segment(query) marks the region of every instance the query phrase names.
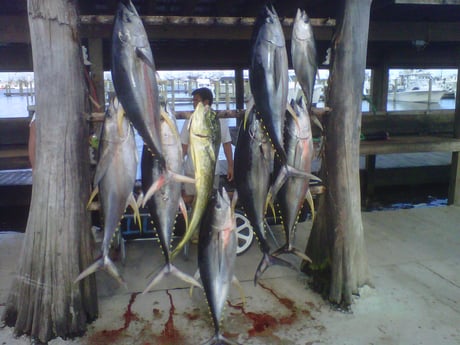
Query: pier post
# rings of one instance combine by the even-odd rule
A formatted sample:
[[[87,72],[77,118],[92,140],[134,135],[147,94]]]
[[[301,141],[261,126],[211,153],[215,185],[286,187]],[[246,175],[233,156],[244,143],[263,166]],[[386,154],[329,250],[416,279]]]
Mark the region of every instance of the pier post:
[[[451,165],[450,178],[448,196],[448,204],[451,205],[452,204],[457,206],[460,205],[460,167],[459,152],[452,152]],[[458,90],[460,90],[460,64],[459,62],[457,72],[457,92],[455,106],[454,129],[454,138],[460,139],[460,98],[458,94]],[[457,61],[460,61],[460,51],[457,51],[458,55]]]

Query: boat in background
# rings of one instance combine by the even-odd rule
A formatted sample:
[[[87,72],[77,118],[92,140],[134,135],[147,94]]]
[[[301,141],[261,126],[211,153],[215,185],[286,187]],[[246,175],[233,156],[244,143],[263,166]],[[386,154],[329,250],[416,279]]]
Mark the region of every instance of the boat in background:
[[[422,72],[402,74],[395,80],[394,84],[389,84],[388,101],[407,102],[438,103],[447,91],[437,84],[430,73]]]

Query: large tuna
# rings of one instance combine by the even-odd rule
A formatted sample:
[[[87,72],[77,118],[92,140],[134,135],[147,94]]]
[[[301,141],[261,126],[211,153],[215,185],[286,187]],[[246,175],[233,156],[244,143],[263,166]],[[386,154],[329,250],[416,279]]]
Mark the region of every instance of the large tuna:
[[[281,24],[274,8],[265,6],[256,21],[253,34],[249,75],[251,90],[253,96],[258,118],[262,120],[263,125],[274,148],[277,159],[280,163],[274,171],[275,182],[273,184],[271,193],[275,196],[279,189],[288,178],[296,176],[307,178],[312,177],[288,165],[283,142],[283,138],[288,89],[288,62],[284,36]]]
[[[130,123],[124,116],[123,108],[115,98],[110,104],[105,118],[99,146],[99,157],[94,180],[95,191],[99,189],[99,197],[104,223],[104,236],[102,244],[102,257],[80,274],[75,281],[78,281],[100,269],[104,269],[120,283],[126,285],[109,256],[109,252],[112,240],[117,229],[121,218],[128,204],[137,210],[133,194],[137,167],[137,151],[133,129]]]
[[[256,108],[259,112],[258,115],[262,120],[277,154],[282,164],[286,164],[286,155],[283,146],[283,130],[288,92],[288,60],[283,30],[275,9],[265,6],[257,18],[253,32],[249,74],[250,86]]]
[[[165,275],[172,274],[188,283],[201,287],[201,285],[192,277],[182,272],[171,263],[171,245],[174,225],[179,207],[186,217],[185,205],[181,196],[181,183],[173,180],[159,189],[147,202],[148,208],[152,217],[166,263],[162,269],[152,278],[144,292],[151,290]],[[168,171],[183,175],[183,171],[182,146],[176,124],[176,119],[173,113],[168,109],[164,113],[164,117],[168,116],[170,119],[169,123],[163,119],[161,123],[161,139],[162,147]],[[142,174],[142,186],[145,194],[154,182],[162,173],[156,157],[152,156],[145,145],[144,147],[141,164]],[[175,125],[173,127],[169,126],[171,122]]]
[[[287,116],[284,136],[287,156],[288,164],[306,173],[311,173],[311,165],[314,154],[313,141],[311,129],[310,118],[304,102],[300,98],[300,105],[292,101],[291,104],[295,111],[297,120],[295,122],[292,116]],[[290,178],[284,184],[277,195],[282,218],[286,244],[273,253],[273,255],[284,253],[293,253],[305,260],[310,261],[303,253],[294,247],[292,243],[295,229],[299,214],[305,200],[309,186],[309,179],[301,178]]]
[[[291,50],[292,62],[296,77],[301,87],[306,99],[307,109],[311,109],[315,79],[317,71],[317,63],[316,46],[310,19],[305,11],[298,9],[296,15],[293,26],[291,44]]]
[[[160,134],[160,108],[155,66],[153,56],[144,26],[134,6],[130,0],[121,0],[119,4],[115,18],[112,36],[112,79],[116,93],[125,110],[128,117],[152,153],[158,157],[161,169],[165,165],[162,153]]]
[[[190,222],[187,227],[185,234],[172,253],[172,257],[175,257],[178,253],[198,229],[212,193],[216,162],[218,155],[220,143],[220,124],[213,111],[208,106],[204,106],[200,101],[190,119],[189,125],[190,137],[190,152],[194,167],[194,173],[196,193],[192,206],[192,212]]]
[[[223,337],[221,330],[221,324],[223,317],[223,313],[230,286],[234,278],[234,267],[236,255],[237,243],[237,239],[235,231],[236,225],[234,210],[236,199],[236,194],[233,198],[232,204],[224,187],[221,193],[217,192],[208,205],[207,210],[200,227],[198,250],[198,262],[199,270],[204,289],[213,320],[215,333],[213,337],[208,344],[237,344]]]
[[[240,125],[234,157],[234,179],[239,198],[239,202],[251,224],[258,239],[260,248],[263,254],[262,260],[258,266],[254,280],[255,284],[267,268],[273,264],[277,264],[289,267],[295,269],[290,263],[270,255],[270,247],[267,241],[264,225],[264,221],[266,210],[266,201],[268,192],[270,185],[270,177],[273,161],[273,150],[268,136],[264,130],[260,120],[256,119],[256,111],[254,106],[249,113],[247,118],[246,125]]]

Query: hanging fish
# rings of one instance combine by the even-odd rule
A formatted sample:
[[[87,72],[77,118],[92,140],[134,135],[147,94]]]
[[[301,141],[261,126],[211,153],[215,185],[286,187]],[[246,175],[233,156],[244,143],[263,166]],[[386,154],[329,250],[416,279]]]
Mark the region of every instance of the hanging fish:
[[[275,264],[291,268],[297,270],[290,263],[270,255],[271,250],[266,237],[265,226],[266,201],[270,184],[270,175],[273,168],[273,150],[269,138],[262,126],[261,121],[256,118],[256,109],[253,107],[248,114],[246,121],[246,125],[240,125],[237,142],[234,155],[234,179],[236,188],[238,192],[240,204],[251,224],[258,239],[260,248],[263,254],[261,261],[258,265],[254,280],[255,284],[267,268]]]
[[[223,313],[231,283],[235,280],[234,275],[234,270],[237,246],[236,223],[234,211],[236,202],[236,192],[233,196],[232,203],[224,187],[221,194],[219,191],[216,196],[212,198],[208,206],[200,228],[198,248],[198,261],[199,271],[208,303],[211,313],[213,321],[215,333],[213,337],[207,344],[238,344],[224,337],[221,330],[221,324],[223,317]]]
[[[187,219],[187,214],[184,201],[181,196],[181,183],[173,180],[160,188],[146,203],[153,220],[165,260],[165,264],[161,270],[155,274],[144,291],[145,293],[152,289],[159,281],[167,275],[171,274],[188,283],[200,287],[202,286],[193,277],[181,271],[171,263],[171,245],[174,226],[178,210],[181,209],[185,219]],[[170,121],[161,120],[161,139],[162,147],[168,171],[183,175],[183,162],[182,147],[176,123],[176,119],[169,107],[164,112],[164,117],[168,116]],[[151,155],[144,145],[141,164],[142,176],[142,186],[145,194],[154,182],[162,173],[157,158]],[[176,125],[171,128],[170,123]]]
[[[102,244],[102,257],[85,270],[77,277],[76,282],[103,268],[121,284],[126,285],[109,256],[109,252],[112,240],[119,225],[120,220],[125,211],[128,204],[134,209],[138,220],[140,218],[133,192],[136,176],[138,158],[134,132],[130,123],[124,116],[123,108],[116,98],[110,104],[106,114],[100,140],[99,148],[100,152],[94,179],[95,188],[92,197],[99,191],[99,196],[104,222],[104,236]]]
[[[129,118],[151,152],[158,158],[161,170],[165,166],[160,137],[160,105],[155,65],[153,56],[145,29],[136,9],[130,0],[123,0],[119,2],[115,18],[112,36],[112,80],[117,95],[126,112],[126,116]]]
[[[310,118],[306,105],[301,97],[298,103],[291,101],[291,105],[296,112],[297,120],[293,120],[292,116],[287,116],[287,121],[285,129],[285,146],[287,154],[288,164],[300,170],[310,174],[314,154],[313,139],[311,129]],[[285,233],[285,245],[275,251],[272,255],[277,255],[285,253],[291,253],[296,255],[304,260],[311,261],[307,256],[293,246],[293,240],[295,229],[300,211],[302,207],[309,188],[309,179],[301,178],[292,178],[287,180],[280,190],[277,195],[277,200],[279,204],[282,221],[283,229]],[[309,207],[314,210],[312,202]]]

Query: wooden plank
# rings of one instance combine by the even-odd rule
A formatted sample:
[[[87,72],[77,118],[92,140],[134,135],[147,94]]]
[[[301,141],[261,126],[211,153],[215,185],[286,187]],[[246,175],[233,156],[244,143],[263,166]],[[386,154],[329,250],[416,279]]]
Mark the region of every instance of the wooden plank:
[[[425,152],[456,152],[460,151],[460,139],[456,139],[447,137],[423,136],[401,136],[399,137],[392,137],[388,140],[368,141],[362,141],[360,145],[360,155],[370,155],[379,154],[398,153]]]

